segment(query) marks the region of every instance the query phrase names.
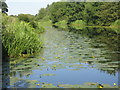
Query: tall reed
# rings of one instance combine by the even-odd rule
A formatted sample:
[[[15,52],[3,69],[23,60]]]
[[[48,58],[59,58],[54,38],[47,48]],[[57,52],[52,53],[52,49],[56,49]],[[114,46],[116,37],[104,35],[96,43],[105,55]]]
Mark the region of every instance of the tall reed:
[[[38,38],[38,34],[34,32],[34,29],[29,25],[30,24],[22,21],[16,20],[18,19],[13,18],[11,23],[9,18],[9,21],[8,19],[6,23],[7,23],[4,30],[2,32],[2,42],[4,46],[7,51],[9,56],[11,57],[15,57],[20,56],[23,54],[27,54],[38,53],[40,50],[41,45],[42,47],[42,41],[41,43],[39,36]]]

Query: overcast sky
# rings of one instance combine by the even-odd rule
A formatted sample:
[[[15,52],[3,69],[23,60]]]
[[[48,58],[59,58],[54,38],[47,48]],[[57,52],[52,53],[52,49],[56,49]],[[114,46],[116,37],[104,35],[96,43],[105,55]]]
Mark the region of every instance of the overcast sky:
[[[9,11],[8,12],[9,15],[17,15],[22,13],[26,14],[30,14],[34,15],[38,13],[38,10],[41,10],[39,9],[44,7],[44,8],[49,4],[53,3],[51,2],[56,2],[61,0],[6,0],[6,2],[8,6]]]

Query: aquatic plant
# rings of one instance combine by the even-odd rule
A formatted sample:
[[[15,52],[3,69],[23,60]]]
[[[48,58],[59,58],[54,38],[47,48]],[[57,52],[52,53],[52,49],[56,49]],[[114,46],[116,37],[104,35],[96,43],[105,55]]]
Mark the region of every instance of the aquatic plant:
[[[39,38],[37,33],[35,33],[33,28],[29,25],[30,24],[22,21],[17,20],[16,18],[12,18],[12,19],[8,17],[8,20],[5,21],[7,21],[4,29],[2,32],[2,41],[3,45],[7,51],[8,52],[8,56],[12,57],[21,56],[24,54],[29,54],[36,53],[40,51],[40,46],[41,48],[42,42],[40,40],[40,38]]]

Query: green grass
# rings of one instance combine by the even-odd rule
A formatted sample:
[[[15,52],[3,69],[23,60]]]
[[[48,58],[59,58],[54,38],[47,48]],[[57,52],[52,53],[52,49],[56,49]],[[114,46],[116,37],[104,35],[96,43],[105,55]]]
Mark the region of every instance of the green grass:
[[[40,50],[41,45],[42,47],[42,43],[38,35],[34,30],[29,24],[30,23],[28,23],[21,21],[17,20],[16,18],[12,18],[11,20],[11,18],[7,16],[3,16],[3,17],[7,17],[9,19],[5,20],[7,19],[2,20],[4,21],[2,22],[7,24],[3,26],[6,28],[3,29],[2,34],[2,41],[3,45],[5,48],[7,52],[9,57],[15,57],[22,56],[24,54],[29,54],[38,53]]]

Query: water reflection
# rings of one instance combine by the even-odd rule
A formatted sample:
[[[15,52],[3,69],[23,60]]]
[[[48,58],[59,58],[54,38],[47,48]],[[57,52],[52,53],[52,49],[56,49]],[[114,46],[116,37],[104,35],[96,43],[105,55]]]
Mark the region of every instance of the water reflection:
[[[46,31],[43,35],[45,41],[44,44],[44,48],[42,49],[41,54],[36,56],[37,57],[31,57],[26,59],[16,60],[14,58],[13,62],[17,60],[17,64],[13,63],[11,63],[11,83],[12,84],[19,81],[20,80],[28,80],[25,82],[31,84],[27,86],[30,87],[30,85],[34,86],[33,83],[29,83],[29,81],[32,80],[36,80],[40,82],[43,82],[52,83],[57,86],[58,82],[60,82],[66,84],[81,84],[87,82],[98,82],[111,84],[118,81],[118,66],[120,62],[118,61],[118,57],[119,53],[117,44],[118,40],[118,35],[109,30],[105,29],[93,28],[77,29],[70,27],[68,28],[70,29],[62,29],[58,28],[48,27]],[[18,79],[14,80],[12,78],[14,78],[17,77],[17,78]],[[51,76],[55,74],[57,75],[53,76]]]
[[[118,68],[119,60],[118,60],[120,57],[120,52],[118,48],[119,48],[119,39],[120,35],[114,32],[109,28],[87,28],[89,27],[82,29],[78,29],[70,27],[69,28],[70,32],[79,33],[79,34],[87,37],[92,38],[89,44],[91,44],[92,49],[93,48],[97,48],[95,49],[99,48],[103,51],[102,52],[100,56],[101,57],[103,57],[107,60],[100,60],[96,63],[107,64],[106,67],[108,64],[109,68],[111,67],[109,66],[110,64],[112,68],[111,70],[109,69],[103,70],[105,69],[99,69],[105,71],[110,74],[114,74],[114,76],[117,71],[118,71],[119,67]],[[116,65],[116,67],[113,66]]]

